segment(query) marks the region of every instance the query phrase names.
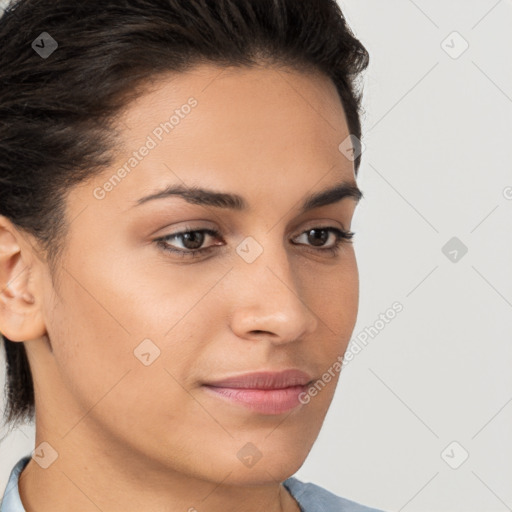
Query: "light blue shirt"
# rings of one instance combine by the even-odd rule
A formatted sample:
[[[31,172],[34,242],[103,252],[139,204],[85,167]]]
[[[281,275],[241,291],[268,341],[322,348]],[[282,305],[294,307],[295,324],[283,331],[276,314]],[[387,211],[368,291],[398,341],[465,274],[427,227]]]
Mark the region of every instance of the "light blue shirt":
[[[321,487],[312,483],[305,483],[294,477],[290,477],[282,483],[298,503],[302,512],[383,512],[383,511],[367,507],[353,501],[340,497]],[[3,499],[0,505],[0,512],[26,512],[23,506],[20,498],[18,486],[19,476],[32,457],[29,455],[20,459],[12,469],[5,491]]]

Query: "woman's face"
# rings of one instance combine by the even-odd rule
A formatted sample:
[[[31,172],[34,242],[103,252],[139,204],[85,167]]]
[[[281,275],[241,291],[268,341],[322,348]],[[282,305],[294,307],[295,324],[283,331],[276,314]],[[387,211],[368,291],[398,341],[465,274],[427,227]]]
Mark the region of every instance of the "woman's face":
[[[112,167],[71,191],[67,199],[68,232],[56,291],[48,274],[43,279],[42,314],[50,342],[27,345],[36,384],[38,442],[46,441],[64,454],[80,448],[81,457],[120,457],[130,467],[172,471],[218,482],[229,474],[231,483],[283,480],[300,468],[316,439],[334,394],[340,371],[333,371],[351,336],[358,311],[358,273],[353,244],[342,241],[336,254],[328,250],[336,246],[336,229],[349,231],[357,200],[350,196],[302,211],[303,203],[312,195],[344,183],[355,185],[353,162],[337,148],[349,135],[343,109],[334,86],[327,78],[273,68],[231,69],[202,65],[193,70],[158,82],[158,86],[129,106],[122,123],[125,147]],[[211,392],[203,384],[246,372],[277,371],[296,367],[318,380],[331,368],[331,378],[316,395],[283,412],[254,409]],[[244,206],[223,197],[214,204],[170,194],[143,200],[166,189],[179,186],[241,196]],[[171,238],[173,234],[189,230],[193,234]],[[190,256],[198,248],[209,249]]]

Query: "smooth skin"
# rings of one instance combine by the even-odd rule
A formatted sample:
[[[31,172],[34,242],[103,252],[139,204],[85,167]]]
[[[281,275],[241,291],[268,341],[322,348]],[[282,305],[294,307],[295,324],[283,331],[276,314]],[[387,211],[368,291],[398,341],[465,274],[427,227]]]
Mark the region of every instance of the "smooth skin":
[[[353,243],[342,242],[337,256],[320,250],[335,246],[336,236],[328,230],[324,245],[307,235],[310,229],[332,227],[349,231],[357,200],[351,197],[301,213],[298,209],[306,196],[344,182],[355,184],[354,165],[337,147],[349,134],[344,112],[333,82],[321,75],[268,66],[248,68],[223,68],[204,63],[189,72],[159,78],[142,97],[128,105],[122,120],[124,147],[113,166],[68,193],[66,216],[69,226],[62,262],[54,281],[35,241],[0,216],[0,331],[13,341],[24,341],[35,383],[36,411],[36,447],[46,441],[59,456],[46,470],[32,459],[20,477],[20,495],[27,512],[93,512],[163,511],[253,512],[299,511],[298,505],[281,483],[301,467],[316,440],[334,394],[340,372],[309,402],[281,415],[261,414],[206,393],[202,383],[252,371],[301,368],[318,380],[345,351],[356,322],[359,296],[358,271]],[[101,200],[94,195],[146,140],[149,134],[193,96],[198,104]],[[191,204],[176,195],[136,204],[139,199],[176,183],[241,195],[249,206],[241,210]],[[165,251],[155,239],[189,229],[215,229],[220,236],[205,235],[201,247],[213,247],[208,253],[192,258]],[[159,348],[161,354],[146,366],[133,353],[145,338]],[[249,236],[256,241],[261,254],[250,264],[236,249]],[[260,460],[249,468],[236,454],[249,442],[262,454]],[[179,237],[166,240],[172,248],[191,251],[191,242]]]

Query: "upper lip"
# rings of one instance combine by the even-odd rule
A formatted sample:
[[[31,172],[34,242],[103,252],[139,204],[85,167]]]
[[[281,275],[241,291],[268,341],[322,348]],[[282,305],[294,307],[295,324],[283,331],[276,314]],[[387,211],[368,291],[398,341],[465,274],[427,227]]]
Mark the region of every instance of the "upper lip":
[[[312,381],[312,377],[307,373],[298,369],[288,369],[286,370],[277,372],[267,371],[263,371],[240,374],[215,381],[207,382],[204,384],[208,386],[222,387],[252,389],[280,389],[293,386],[303,386]]]

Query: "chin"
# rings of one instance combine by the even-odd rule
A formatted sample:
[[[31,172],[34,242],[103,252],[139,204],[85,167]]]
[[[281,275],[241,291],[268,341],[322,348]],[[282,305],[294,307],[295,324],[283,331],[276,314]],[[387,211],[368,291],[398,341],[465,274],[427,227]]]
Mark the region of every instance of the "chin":
[[[275,454],[281,450],[273,450],[268,453],[262,453],[259,459],[256,457],[251,460],[249,459],[244,463],[237,458],[234,463],[230,463],[225,469],[224,474],[231,473],[225,482],[232,485],[251,486],[274,484],[282,482],[297,472],[299,468],[304,464],[305,457],[297,457],[296,453],[294,457],[282,457],[287,450],[283,449],[280,456]]]

